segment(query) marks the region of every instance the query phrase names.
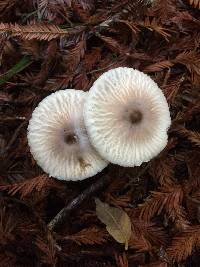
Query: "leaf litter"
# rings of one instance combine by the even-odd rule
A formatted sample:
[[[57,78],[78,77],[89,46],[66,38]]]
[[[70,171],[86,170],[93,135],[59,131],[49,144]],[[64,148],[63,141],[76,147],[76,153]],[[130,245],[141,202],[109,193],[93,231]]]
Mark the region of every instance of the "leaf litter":
[[[0,2],[0,163],[0,261],[2,267],[12,266],[47,267],[53,266],[88,267],[124,267],[131,266],[154,267],[199,266],[200,259],[199,222],[200,186],[199,172],[200,144],[200,55],[199,51],[200,35],[200,0],[156,0],[152,1],[146,0],[104,0],[100,1],[86,0],[24,1],[6,0]],[[126,168],[110,165],[101,173],[94,177],[78,183],[68,182],[60,182],[53,178],[49,179],[31,157],[26,137],[28,121],[34,109],[43,98],[55,91],[67,88],[75,88],[87,91],[98,77],[106,71],[119,66],[135,68],[149,74],[163,91],[169,104],[172,118],[172,124],[169,130],[169,141],[164,151],[146,165],[134,168]],[[94,203],[90,198],[98,196],[106,202],[100,204],[103,211],[117,209],[117,223],[102,226],[97,216]],[[52,231],[48,225],[63,208],[66,220]],[[132,225],[132,233],[129,240],[130,220]],[[125,245],[128,250],[124,251]]]

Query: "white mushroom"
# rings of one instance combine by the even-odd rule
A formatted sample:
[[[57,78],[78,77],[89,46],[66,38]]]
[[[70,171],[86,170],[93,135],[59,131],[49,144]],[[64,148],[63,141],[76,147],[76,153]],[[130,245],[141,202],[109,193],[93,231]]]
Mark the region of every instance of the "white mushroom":
[[[86,128],[92,144],[100,154],[104,158],[113,163],[123,166],[138,166],[154,157],[166,146],[168,138],[167,131],[171,122],[168,104],[162,92],[154,81],[148,76],[140,71],[124,67],[120,67],[115,69],[110,70],[99,77],[92,86],[84,106],[84,117]]]
[[[29,122],[28,131],[28,141],[32,155],[43,170],[51,176],[63,180],[81,180],[92,176],[101,171],[108,163],[100,157],[91,145],[88,138],[84,124],[83,117],[83,105],[87,96],[86,92],[71,89],[55,92],[41,101],[38,106],[33,112],[32,117]]]

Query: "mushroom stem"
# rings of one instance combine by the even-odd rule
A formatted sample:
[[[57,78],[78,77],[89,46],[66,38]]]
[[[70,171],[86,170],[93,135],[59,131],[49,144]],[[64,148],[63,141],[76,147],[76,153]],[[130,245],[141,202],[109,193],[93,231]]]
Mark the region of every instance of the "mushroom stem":
[[[129,115],[129,119],[132,124],[136,124],[140,122],[141,122],[143,116],[141,112],[138,110],[134,110],[132,111],[131,111]]]

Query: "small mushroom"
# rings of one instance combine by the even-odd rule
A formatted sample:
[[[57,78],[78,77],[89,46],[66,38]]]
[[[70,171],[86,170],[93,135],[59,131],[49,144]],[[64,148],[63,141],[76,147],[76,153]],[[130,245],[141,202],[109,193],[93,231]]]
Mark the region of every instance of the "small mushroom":
[[[108,163],[99,156],[90,143],[87,135],[83,119],[83,105],[87,96],[86,92],[70,89],[55,92],[42,100],[33,112],[32,117],[29,122],[28,131],[27,135],[31,153],[37,162],[45,172],[54,177],[61,180],[81,180],[92,176],[101,171]]]
[[[104,158],[113,163],[123,166],[139,166],[143,162],[147,162],[158,154],[166,146],[168,138],[167,131],[171,122],[168,104],[162,92],[154,81],[148,76],[140,71],[124,67],[120,67],[115,69],[110,70],[102,75],[96,80],[91,89],[84,105],[84,117],[86,128],[92,144],[100,154]]]

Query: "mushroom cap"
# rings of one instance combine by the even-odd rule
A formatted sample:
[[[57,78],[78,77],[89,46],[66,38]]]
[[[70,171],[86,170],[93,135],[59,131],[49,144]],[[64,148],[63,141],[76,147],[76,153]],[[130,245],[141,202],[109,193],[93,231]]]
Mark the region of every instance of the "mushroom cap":
[[[29,122],[27,138],[31,153],[42,169],[51,176],[61,180],[81,180],[92,176],[101,171],[108,163],[100,157],[100,156],[91,145],[86,132],[83,117],[83,105],[88,93],[72,89],[68,89],[55,92],[42,100],[33,112],[32,117]]]
[[[100,154],[104,158],[113,163],[123,166],[140,166],[143,162],[147,162],[154,157],[166,146],[168,138],[167,131],[170,125],[171,121],[168,104],[162,92],[154,81],[147,75],[135,69],[123,67],[119,67],[108,71],[99,77],[94,83],[91,89],[84,105],[84,118],[87,131],[92,144]]]

